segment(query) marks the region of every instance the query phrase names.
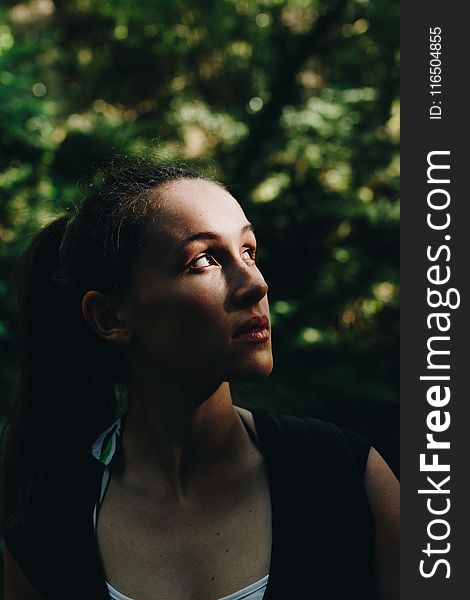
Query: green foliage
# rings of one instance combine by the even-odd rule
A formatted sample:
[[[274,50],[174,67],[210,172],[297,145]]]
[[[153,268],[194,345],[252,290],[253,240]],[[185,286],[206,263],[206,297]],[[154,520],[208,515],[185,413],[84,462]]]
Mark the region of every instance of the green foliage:
[[[8,401],[14,394],[16,330],[11,268],[33,233],[79,196],[77,181],[112,153],[139,153],[187,159],[222,178],[242,204],[256,228],[261,247],[261,267],[270,286],[276,368],[269,380],[236,389],[241,401],[283,412],[320,416],[368,433],[390,459],[396,441],[398,380],[398,252],[399,202],[398,4],[392,0],[255,0],[187,1],[34,0],[18,4],[6,3],[0,13],[0,124],[3,148],[0,158],[0,349],[3,359],[0,383],[2,397]]]

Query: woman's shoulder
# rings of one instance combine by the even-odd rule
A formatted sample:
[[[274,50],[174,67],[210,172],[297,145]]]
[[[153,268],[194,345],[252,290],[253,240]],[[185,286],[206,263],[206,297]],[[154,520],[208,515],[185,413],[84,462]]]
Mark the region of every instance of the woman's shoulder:
[[[354,465],[354,470],[362,480],[364,476],[370,450],[372,445],[369,439],[364,435],[322,419],[311,417],[282,414],[273,414],[266,410],[255,409],[251,411],[237,408],[237,412],[250,424],[265,446],[271,446],[288,456],[296,456],[305,460],[316,461],[321,458],[322,463],[329,462],[337,468],[341,462],[348,466]]]
[[[63,478],[63,485],[57,486],[46,509],[24,520],[4,529],[2,533],[5,545],[14,562],[24,572],[34,588],[45,594],[51,579],[50,565],[48,562],[53,556],[56,566],[63,563],[64,573],[73,561],[80,563],[83,552],[90,554],[89,549],[93,545],[91,523],[93,506],[103,467],[89,452],[74,464],[70,464],[70,471],[66,473],[57,473],[57,478]],[[60,552],[60,548],[67,548],[64,555]],[[56,573],[55,577],[59,580],[61,576]]]
[[[12,559],[36,591],[46,598],[59,598],[72,579],[76,588],[70,597],[99,597],[87,594],[90,589],[101,589],[101,567],[97,556],[92,521],[93,506],[96,498],[100,474],[102,470],[101,464],[90,453],[90,458],[86,457],[74,473],[74,478],[63,488],[63,492],[51,504],[48,510],[32,522],[19,524],[3,532],[5,545]]]

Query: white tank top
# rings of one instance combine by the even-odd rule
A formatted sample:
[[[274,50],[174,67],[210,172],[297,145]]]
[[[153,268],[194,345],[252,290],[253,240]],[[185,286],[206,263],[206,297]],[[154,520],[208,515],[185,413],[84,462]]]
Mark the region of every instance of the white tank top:
[[[120,417],[107,429],[100,435],[94,443],[91,450],[94,457],[106,466],[102,477],[100,498],[96,503],[94,507],[93,518],[94,531],[96,532],[96,527],[97,515],[107,489],[110,477],[110,470],[109,465],[118,447],[118,441],[117,437],[121,435],[122,425]],[[269,573],[259,580],[229,595],[218,600],[262,600],[267,585]],[[111,600],[134,600],[123,594],[114,588],[107,580],[106,582]]]

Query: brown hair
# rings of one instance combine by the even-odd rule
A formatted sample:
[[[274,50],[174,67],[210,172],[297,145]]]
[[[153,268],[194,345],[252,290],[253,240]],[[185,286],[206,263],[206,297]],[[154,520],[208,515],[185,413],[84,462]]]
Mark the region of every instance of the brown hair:
[[[114,163],[97,174],[87,188],[82,202],[40,230],[17,263],[19,333],[20,337],[20,381],[5,434],[2,481],[2,526],[4,530],[29,522],[32,527],[48,503],[88,450],[95,437],[117,416],[117,384],[126,384],[126,367],[117,349],[99,339],[87,325],[81,311],[81,301],[86,291],[93,289],[106,293],[124,293],[129,286],[133,263],[142,245],[145,225],[155,210],[153,190],[173,180],[203,178],[200,174],[183,166],[165,165],[142,159],[127,159],[123,165]]]

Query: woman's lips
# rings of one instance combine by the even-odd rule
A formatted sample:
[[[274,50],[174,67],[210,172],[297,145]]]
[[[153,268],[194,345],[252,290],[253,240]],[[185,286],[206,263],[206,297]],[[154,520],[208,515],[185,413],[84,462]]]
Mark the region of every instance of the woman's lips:
[[[261,317],[254,317],[250,319],[238,329],[233,338],[233,339],[238,342],[263,343],[269,340],[270,336],[269,321],[265,315]]]

